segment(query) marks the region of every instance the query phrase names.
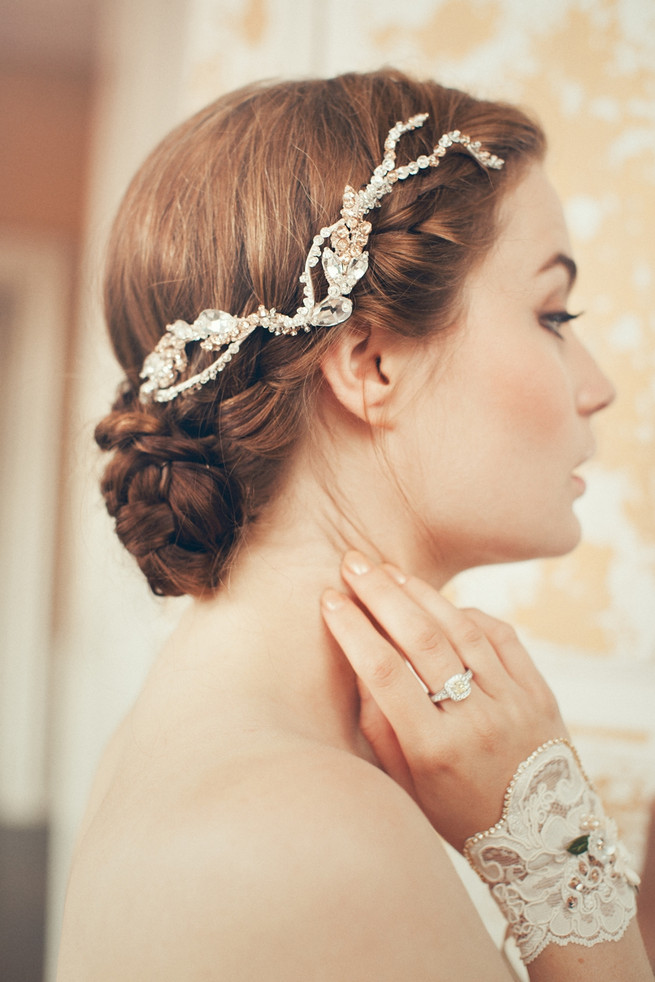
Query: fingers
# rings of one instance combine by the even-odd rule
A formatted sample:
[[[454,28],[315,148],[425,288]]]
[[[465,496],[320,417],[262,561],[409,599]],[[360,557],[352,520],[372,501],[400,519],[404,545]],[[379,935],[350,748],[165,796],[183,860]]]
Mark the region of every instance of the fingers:
[[[521,685],[530,684],[544,685],[546,684],[520,639],[512,626],[476,608],[466,608],[462,612],[469,620],[476,624],[489,640],[509,676]]]
[[[342,573],[344,579],[398,648],[402,651],[430,692],[440,691],[447,679],[469,668],[473,669],[476,685],[491,695],[507,687],[507,674],[483,628],[427,584],[415,577],[407,577],[391,565],[375,566],[358,553],[348,553],[345,558]]]
[[[360,724],[383,768],[410,792],[436,829],[458,848],[467,836],[497,820],[506,785],[518,762],[546,740],[567,734],[553,696],[511,628],[477,610],[460,611],[428,585],[389,566],[377,566],[358,554],[348,554],[341,572],[355,599],[333,590],[326,591],[322,601],[324,621],[351,664],[360,681],[361,703]],[[430,690],[439,690],[446,680],[470,667],[474,674],[471,695],[463,701],[445,700],[435,707],[406,665],[411,664]]]
[[[371,563],[359,553],[351,552],[344,557],[342,577],[398,648],[408,657],[416,673],[430,691],[439,690],[447,678],[463,671],[462,661],[436,619],[413,600],[401,585],[382,568]]]
[[[393,726],[396,709],[409,704],[415,709],[417,683],[407,668],[408,663],[427,693],[439,692],[452,677],[471,669],[473,674],[471,697],[461,705],[449,698],[437,703],[441,712],[468,717],[484,708],[479,698],[486,695],[514,719],[529,704],[546,719],[555,720],[560,715],[554,697],[512,628],[508,625],[476,609],[459,610],[434,589],[416,577],[406,576],[388,563],[379,567],[358,552],[345,555],[342,576],[371,619],[355,604],[335,592],[333,598],[339,598],[340,612],[327,610],[326,622],[359,676],[367,685],[376,701]],[[430,700],[419,700],[423,711],[431,706]]]
[[[422,693],[414,677],[396,648],[379,633],[364,612],[349,598],[333,590],[327,590],[322,599],[322,611],[325,623],[350,662],[354,670],[395,732],[403,731],[409,741],[422,742],[426,732],[433,735],[435,723],[439,716],[430,700]]]
[[[469,616],[470,611],[457,608],[440,593],[419,578],[400,574],[404,582],[404,591],[427,612],[438,621],[464,666],[472,668],[479,677],[478,684],[486,691],[494,694],[507,683],[507,673],[503,660],[499,660],[493,632],[487,631],[485,622]],[[510,627],[491,617],[487,619],[499,628],[506,626],[513,636],[514,641],[520,645],[516,636]],[[398,578],[399,571],[389,564],[382,565],[394,578]],[[500,629],[496,635],[499,641],[501,634]]]

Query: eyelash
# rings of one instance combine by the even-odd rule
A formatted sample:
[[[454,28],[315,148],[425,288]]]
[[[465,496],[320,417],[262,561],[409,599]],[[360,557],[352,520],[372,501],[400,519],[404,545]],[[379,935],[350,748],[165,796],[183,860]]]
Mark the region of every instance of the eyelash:
[[[545,314],[540,317],[540,322],[542,326],[560,339],[566,340],[560,330],[561,326],[577,318],[581,314],[572,314],[565,311],[556,311],[551,313]]]

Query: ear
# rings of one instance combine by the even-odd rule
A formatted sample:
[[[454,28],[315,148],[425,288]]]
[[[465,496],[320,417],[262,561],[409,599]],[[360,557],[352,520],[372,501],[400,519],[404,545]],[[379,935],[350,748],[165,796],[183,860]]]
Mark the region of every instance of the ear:
[[[341,405],[352,414],[370,425],[387,429],[392,427],[392,406],[397,396],[402,370],[408,359],[408,354],[398,339],[378,328],[364,325],[344,332],[325,355],[321,365],[322,372],[334,396]]]

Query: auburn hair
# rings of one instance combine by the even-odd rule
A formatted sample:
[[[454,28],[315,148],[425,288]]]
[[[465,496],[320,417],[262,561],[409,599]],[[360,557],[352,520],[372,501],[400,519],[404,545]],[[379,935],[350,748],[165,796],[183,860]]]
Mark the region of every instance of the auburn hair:
[[[216,589],[234,557],[245,531],[278,489],[284,468],[312,418],[320,385],[320,363],[329,345],[354,322],[367,323],[417,341],[453,324],[466,277],[495,240],[500,200],[528,164],[544,156],[545,139],[539,126],[515,106],[480,100],[430,81],[417,81],[393,69],[364,74],[350,73],[331,79],[252,85],[220,98],[174,130],[146,160],[125,194],[109,242],[104,295],[106,317],[114,350],[126,376],[110,413],[96,426],[97,445],[112,453],[100,488],[120,539],[136,558],[154,593],[204,595]],[[217,380],[165,404],[139,403],[140,369],[168,325],[179,318],[191,323],[204,308],[218,308],[243,317],[262,305],[292,314],[302,302],[301,272],[314,234],[338,218],[345,185],[363,187],[381,160],[385,136],[394,123],[423,111],[430,115],[423,127],[402,137],[397,163],[430,153],[442,133],[458,129],[506,160],[502,171],[487,171],[456,146],[440,163],[396,186],[371,215],[370,268],[353,292],[354,315],[345,325],[290,337],[276,337],[262,329],[254,332]],[[189,358],[189,374],[199,371],[216,357],[195,347]]]

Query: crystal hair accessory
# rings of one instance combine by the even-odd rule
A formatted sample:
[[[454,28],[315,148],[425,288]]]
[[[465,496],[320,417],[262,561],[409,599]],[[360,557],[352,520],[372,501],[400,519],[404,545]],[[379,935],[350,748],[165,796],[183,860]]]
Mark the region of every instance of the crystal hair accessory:
[[[333,327],[350,318],[353,307],[349,295],[368,268],[368,254],[366,247],[372,226],[364,217],[393,189],[395,184],[429,167],[437,167],[441,159],[453,145],[460,145],[485,168],[500,170],[504,161],[458,130],[445,133],[431,152],[401,166],[396,167],[396,145],[403,134],[423,126],[428,114],[423,112],[390,128],[385,142],[382,162],[376,167],[368,184],[358,192],[348,185],[344,191],[340,218],[314,236],[300,280],[303,285],[303,304],[292,317],[261,306],[256,312],[240,318],[222,310],[205,309],[191,325],[180,319],[166,327],[166,332],[145,360],[140,377],[145,380],[140,389],[140,401],[170,402],[183,392],[197,388],[216,378],[238,351],[242,341],[260,326],[276,335],[295,335],[315,327]],[[197,341],[207,351],[223,351],[210,365],[200,372],[182,381],[176,381],[187,367],[186,346]],[[316,302],[312,271],[320,261],[328,284],[326,298]],[[329,239],[330,245],[322,245]]]

